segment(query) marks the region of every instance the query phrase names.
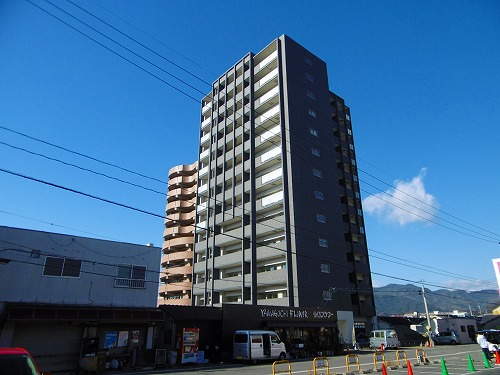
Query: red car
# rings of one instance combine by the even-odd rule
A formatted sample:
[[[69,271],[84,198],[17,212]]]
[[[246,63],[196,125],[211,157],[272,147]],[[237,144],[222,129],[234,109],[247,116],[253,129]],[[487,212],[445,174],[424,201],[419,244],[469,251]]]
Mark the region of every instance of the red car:
[[[38,368],[34,360],[30,354],[25,349],[19,348],[0,348],[0,374],[19,375],[51,375],[50,371],[41,373]]]

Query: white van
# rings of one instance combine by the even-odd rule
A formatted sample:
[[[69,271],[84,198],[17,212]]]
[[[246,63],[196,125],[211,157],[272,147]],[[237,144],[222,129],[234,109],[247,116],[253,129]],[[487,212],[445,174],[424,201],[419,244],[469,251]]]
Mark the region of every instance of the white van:
[[[272,331],[254,330],[239,330],[234,333],[233,344],[233,360],[243,360],[255,363],[260,360],[276,360],[280,359],[281,360],[286,358],[286,349],[284,344],[276,333]]]
[[[370,338],[370,348],[375,349],[382,349],[380,345],[383,345],[383,349],[388,348],[392,348],[397,349],[400,345],[400,343],[396,331],[392,330],[375,330],[371,331]]]

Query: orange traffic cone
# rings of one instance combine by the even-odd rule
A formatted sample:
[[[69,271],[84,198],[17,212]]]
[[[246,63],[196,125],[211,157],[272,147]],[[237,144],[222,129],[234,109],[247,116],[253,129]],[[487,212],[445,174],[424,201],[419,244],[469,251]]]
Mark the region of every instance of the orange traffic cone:
[[[383,363],[382,366],[382,375],[387,375],[387,369],[385,365],[385,363]]]
[[[380,344],[380,351],[384,351],[385,347],[384,344]]]
[[[498,351],[495,352],[496,363],[494,364],[499,365],[500,365],[500,355]]]
[[[407,360],[408,374],[409,375],[414,375],[413,373],[412,366],[409,360]]]

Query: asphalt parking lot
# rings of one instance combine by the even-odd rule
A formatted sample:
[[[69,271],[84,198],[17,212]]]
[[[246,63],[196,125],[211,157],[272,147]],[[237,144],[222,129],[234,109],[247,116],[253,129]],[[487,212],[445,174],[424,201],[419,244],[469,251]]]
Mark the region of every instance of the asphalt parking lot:
[[[233,363],[212,364],[208,365],[176,366],[172,368],[167,368],[133,372],[129,374],[146,374],[150,375],[165,374],[184,374],[211,375],[215,374],[264,375],[283,374],[320,375],[349,374],[358,375],[367,373],[383,375],[380,354],[370,351],[350,352],[349,361],[347,356],[326,357],[327,361],[317,360],[315,369],[313,358],[297,360],[292,360],[288,363],[276,364],[273,371],[273,362],[264,362],[256,365]],[[494,359],[486,365],[480,347],[476,344],[468,344],[464,345],[445,345],[432,348],[411,347],[401,348],[397,351],[393,350],[386,350],[383,354],[387,375],[463,375],[473,373],[482,374],[500,374],[500,365],[496,365]],[[421,364],[417,358],[416,350],[423,351],[429,362],[428,364]],[[411,366],[407,367],[408,360]],[[126,371],[119,373],[125,375]]]

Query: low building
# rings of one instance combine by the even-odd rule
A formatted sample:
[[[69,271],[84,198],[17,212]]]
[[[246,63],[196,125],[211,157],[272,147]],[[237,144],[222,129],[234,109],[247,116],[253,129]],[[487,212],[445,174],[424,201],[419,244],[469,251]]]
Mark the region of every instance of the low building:
[[[426,337],[417,331],[415,327],[427,324],[425,318],[415,318],[384,316],[377,316],[377,325],[378,329],[392,329],[396,331],[399,340],[402,346],[411,346],[423,344],[427,341]]]
[[[432,333],[435,334],[442,332],[455,331],[458,333],[462,343],[465,344],[472,343],[476,342],[477,323],[474,317],[470,317],[451,315],[435,315],[431,317],[431,326],[433,330]]]
[[[27,348],[36,359],[42,369],[55,372],[74,371],[82,363],[81,358],[96,357],[97,352],[106,352],[108,361],[115,359],[120,362],[140,359],[146,352],[138,352],[136,348],[140,347],[152,351],[157,323],[164,323],[164,314],[157,307],[158,286],[161,249],[156,247],[101,240],[46,232],[0,226],[0,342],[0,346],[21,346]]]

